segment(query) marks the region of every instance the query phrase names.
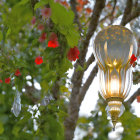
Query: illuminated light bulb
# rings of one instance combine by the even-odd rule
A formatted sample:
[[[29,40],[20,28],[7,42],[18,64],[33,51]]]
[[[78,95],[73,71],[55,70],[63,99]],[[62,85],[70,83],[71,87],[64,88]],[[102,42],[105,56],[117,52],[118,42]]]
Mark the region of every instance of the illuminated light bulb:
[[[115,129],[116,122],[117,124],[118,119],[123,113],[125,109],[123,105],[124,100],[128,95],[130,91],[132,83],[132,69],[130,63],[129,64],[132,54],[136,55],[137,51],[137,45],[136,40],[133,35],[131,31],[126,28],[122,26],[114,25],[115,26],[110,26],[98,33],[98,34],[95,39],[94,46],[94,52],[99,68],[99,75],[100,89],[102,97],[107,101],[108,105],[106,108],[107,114],[112,120]]]
[[[117,80],[117,79],[114,75],[114,78],[112,75],[110,83],[110,88],[111,94],[119,93],[119,80]]]

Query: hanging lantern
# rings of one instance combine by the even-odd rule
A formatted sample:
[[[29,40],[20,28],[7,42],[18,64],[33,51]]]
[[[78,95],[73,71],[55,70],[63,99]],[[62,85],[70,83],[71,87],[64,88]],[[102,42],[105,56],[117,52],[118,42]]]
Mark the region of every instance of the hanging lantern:
[[[132,83],[132,70],[131,65],[133,61],[131,60],[132,56],[135,56],[137,51],[137,47],[136,40],[133,35],[131,31],[126,28],[122,26],[114,25],[115,26],[110,26],[107,28],[98,33],[95,40],[94,49],[95,56],[99,67],[99,78],[101,94],[106,101],[107,101],[108,105],[106,108],[107,112],[107,114],[112,120],[114,127],[114,129],[118,119],[121,115],[122,115],[125,109],[123,105],[124,100],[128,95],[130,91]]]

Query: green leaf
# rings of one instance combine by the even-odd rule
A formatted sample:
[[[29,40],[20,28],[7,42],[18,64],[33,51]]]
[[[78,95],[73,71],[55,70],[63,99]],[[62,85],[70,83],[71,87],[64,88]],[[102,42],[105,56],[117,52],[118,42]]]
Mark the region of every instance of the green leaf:
[[[77,46],[79,39],[79,33],[77,31],[76,32],[74,28],[70,28],[72,29],[69,29],[69,31],[67,35],[66,34],[66,38],[67,40],[69,45],[73,47],[76,46]]]
[[[58,29],[60,32],[61,33],[64,35],[66,35],[68,33],[67,29],[69,28],[67,27],[63,25],[64,26],[59,25],[58,28]]]
[[[0,32],[0,41],[2,41],[3,37],[3,35],[1,31]]]
[[[24,5],[30,1],[28,0],[21,0],[23,1],[19,2],[19,5]]]
[[[40,2],[36,3],[34,8],[36,11],[36,9],[46,5],[47,3],[48,5],[48,1],[46,0],[41,0]]]
[[[71,47],[77,46],[80,36],[78,32],[79,31],[76,31],[73,25],[69,26],[63,26],[59,25],[58,28],[59,31],[64,35],[65,35],[68,43]]]
[[[76,70],[78,72],[79,71],[83,71],[84,70],[83,67],[82,68],[79,64]]]
[[[63,6],[58,3],[56,3],[52,1],[51,0],[50,5],[52,12],[51,18],[52,20],[55,24],[66,25],[72,25],[73,23],[74,18],[74,14],[70,9],[69,11]]]
[[[57,25],[58,25],[57,27],[60,32],[64,35],[66,36],[67,41],[69,45],[70,46],[72,47],[77,46],[79,40],[80,34],[79,36],[78,30],[77,32],[73,24],[74,17],[74,13],[70,10],[68,10],[63,6],[58,3],[54,3],[53,1],[50,1],[50,6],[52,11],[51,18],[53,22]]]
[[[10,35],[11,31],[11,29],[9,28],[6,35],[6,38]]]
[[[5,103],[4,100],[5,96],[2,94],[0,94],[0,104],[4,104]]]
[[[0,133],[1,135],[4,131],[4,128],[2,122],[0,122]]]
[[[91,121],[89,120],[85,117],[80,117],[78,120],[77,124],[78,122],[78,124],[83,123],[89,123]]]
[[[68,88],[63,85],[60,87],[60,91],[63,93],[64,92],[68,92],[69,91]]]
[[[19,132],[21,128],[19,126],[15,125],[12,131],[12,133],[16,136],[20,135],[19,134]]]
[[[0,116],[0,122],[3,122],[3,124],[6,124],[9,119],[8,115],[2,114]]]
[[[11,12],[10,12],[6,15],[3,14],[3,19],[5,23],[10,29],[8,29],[10,34],[10,32],[13,33],[18,33],[20,29],[28,23],[29,23],[29,20],[30,22],[32,16],[32,12],[30,6],[30,5],[27,0],[26,1],[22,0],[24,1],[18,3],[12,8]]]
[[[42,90],[46,92],[47,94],[49,87],[49,86],[47,82],[45,81],[47,80],[43,80],[40,84],[41,84]]]
[[[52,117],[54,116],[49,115],[48,117],[47,115],[47,119],[49,123],[49,125],[48,123],[45,125],[48,125],[47,129],[48,129],[47,132],[48,132],[48,136],[53,140],[63,140],[64,139],[63,130],[64,132],[62,125],[57,121],[55,121],[57,120]]]

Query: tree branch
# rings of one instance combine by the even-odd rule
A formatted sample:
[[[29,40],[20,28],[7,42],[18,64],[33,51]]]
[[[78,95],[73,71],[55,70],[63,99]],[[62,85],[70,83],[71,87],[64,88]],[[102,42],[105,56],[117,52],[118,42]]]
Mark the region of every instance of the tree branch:
[[[114,5],[112,9],[111,13],[110,13],[100,20],[99,22],[102,22],[108,18],[113,16],[113,12],[114,13],[117,1],[118,0],[114,0]]]
[[[138,89],[129,99],[125,104],[129,105],[133,103],[133,102],[136,98],[136,97],[140,95],[140,88],[138,88]]]
[[[101,13],[105,5],[105,0],[96,0],[95,4],[91,18],[91,21],[90,21],[88,29],[85,40],[83,41],[83,45],[81,51],[80,57],[78,62],[82,65],[80,66],[83,66],[85,61],[85,57],[87,52],[87,47],[88,49],[89,42],[97,27]]]
[[[132,0],[127,0],[126,9],[125,7],[123,18],[122,17],[121,25],[125,26],[127,23],[139,16],[140,16],[140,5],[139,7],[137,3],[135,4],[135,8],[136,8],[132,13],[131,10],[132,12],[132,7],[133,5]]]
[[[137,9],[138,6],[138,0],[136,0],[135,4],[134,5]]]
[[[105,5],[105,0],[96,0],[94,8],[88,30],[85,40],[82,41],[82,49],[80,51],[80,57],[75,66],[75,70],[71,81],[72,81],[73,86],[70,100],[68,112],[68,116],[65,121],[64,123],[65,127],[65,139],[68,140],[72,140],[74,135],[74,131],[76,126],[76,123],[78,119],[79,105],[77,101],[77,96],[79,93],[81,85],[84,72],[85,71],[77,71],[76,68],[77,68],[79,64],[83,67],[84,66],[85,58],[87,51],[87,50],[89,43],[90,40],[97,27],[100,15]]]
[[[78,27],[79,27],[79,31],[82,32],[82,27],[80,21],[79,23],[79,18],[76,8],[76,3],[77,5],[76,0],[70,0],[70,2],[71,8],[75,15],[74,22],[77,23]]]
[[[86,67],[85,72],[87,70],[91,63],[92,64],[94,62],[95,58],[93,54],[89,57],[89,58],[86,63]]]
[[[90,75],[83,86],[82,88],[81,86],[80,92],[78,96],[78,99],[77,99],[80,107],[82,101],[84,98],[86,93],[94,78],[98,71],[98,66],[96,65],[91,72]]]
[[[140,7],[137,7],[135,11],[133,12],[131,12],[133,13],[129,15],[125,21],[123,25],[125,25],[132,20],[138,17],[139,15],[140,17]]]
[[[90,23],[88,29],[88,33],[87,31],[86,38],[83,40],[82,44],[82,48],[80,52],[80,56],[78,60],[75,65],[75,66],[75,70],[79,64],[80,64],[82,68],[83,66],[84,68],[85,58],[87,51],[89,43],[89,42],[97,27],[100,15],[105,5],[105,0],[96,0],[96,1],[93,11]],[[72,84],[77,83],[77,79],[79,79],[79,81],[83,81],[82,80],[83,74],[84,73],[83,71],[79,72],[80,71],[76,72],[76,70],[75,71],[72,78],[72,83],[74,83]],[[78,78],[82,77],[81,78],[81,79]],[[81,82],[79,82],[80,85]]]
[[[127,0],[126,5],[126,7],[124,11],[123,17],[121,22],[121,26],[122,24],[124,26],[128,15],[131,13],[133,3],[132,0]]]
[[[56,80],[51,90],[53,96],[55,100],[58,100],[59,98],[59,91],[60,87],[59,84],[59,80],[60,79]]]
[[[33,12],[33,16],[35,14],[34,7],[37,2],[39,1],[37,0],[30,0],[32,10]]]

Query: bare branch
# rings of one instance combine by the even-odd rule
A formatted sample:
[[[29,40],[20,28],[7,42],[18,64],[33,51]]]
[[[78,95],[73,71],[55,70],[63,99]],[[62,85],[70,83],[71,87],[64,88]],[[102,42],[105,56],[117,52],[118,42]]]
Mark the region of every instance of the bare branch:
[[[116,7],[117,0],[114,0],[114,5],[112,9],[111,13],[110,13],[100,20],[99,22],[103,22],[105,20],[110,17],[112,17]]]
[[[121,25],[125,26],[127,23],[139,16],[140,16],[140,7],[136,1],[135,5],[135,9],[132,13],[132,7],[133,5],[132,0],[127,0],[127,2],[123,17],[121,23]]]
[[[126,103],[128,105],[132,104],[133,102],[136,98],[136,97],[140,95],[140,88],[138,88],[138,89],[129,99]]]
[[[78,68],[76,67],[80,64],[83,68],[84,67],[85,59],[85,58],[87,51],[89,43],[89,42],[97,27],[100,15],[105,5],[105,0],[96,0],[96,1],[93,11],[91,19],[88,30],[86,37],[82,44],[82,48],[81,50],[79,59],[75,65],[75,68]],[[72,78],[72,82],[74,85],[75,81],[77,84],[77,78],[79,81],[82,81],[82,78],[84,72],[83,71],[81,72],[76,72],[76,70],[75,71]],[[78,83],[80,84],[82,82]],[[78,91],[77,95],[79,93]],[[79,79],[80,77],[81,79]]]
[[[92,64],[94,62],[95,58],[93,54],[89,57],[89,58],[86,63],[86,69],[84,70],[87,70],[91,63]]]
[[[98,71],[98,66],[96,65],[91,72],[88,78],[83,86],[82,88],[81,86],[80,92],[78,96],[78,101],[80,107],[82,101],[84,98],[86,93],[94,78]]]
[[[124,11],[123,18],[122,17],[121,25],[125,26],[123,25],[125,25],[125,21],[126,21],[128,15],[131,13],[133,2],[132,0],[127,0],[126,7]]]
[[[81,65],[83,66],[83,65],[85,61],[85,57],[87,52],[87,47],[88,49],[89,42],[97,27],[101,13],[105,5],[105,0],[96,0],[95,4],[91,18],[91,20],[89,24],[88,31],[85,39],[83,43],[83,44],[82,48],[83,47],[81,51],[80,59],[79,60]]]
[[[59,91],[60,87],[59,84],[59,80],[56,80],[54,85],[53,86],[51,91],[53,96],[55,100],[58,100],[59,98]]]
[[[37,2],[39,1],[37,0],[30,0],[32,10],[33,12],[33,16],[35,14],[34,7]]]
[[[75,66],[75,68],[78,68],[76,67],[80,64],[83,68],[84,66],[85,58],[87,50],[89,43],[89,41],[93,34],[96,29],[96,28],[98,24],[99,19],[101,12],[105,5],[105,0],[96,0],[95,6],[94,7],[93,12],[89,26],[88,31],[86,37],[86,38],[83,42],[83,47],[80,54],[80,57]],[[73,76],[71,81],[72,81],[74,87],[72,91],[72,94],[79,94],[79,88],[81,85],[82,80],[84,72],[85,71],[76,71],[76,69],[75,70]]]
[[[74,135],[74,131],[76,126],[76,123],[78,119],[79,105],[77,101],[77,96],[79,93],[81,85],[84,72],[85,71],[77,71],[76,68],[77,68],[79,64],[83,67],[85,62],[85,58],[87,51],[87,47],[88,49],[89,42],[97,27],[100,15],[105,5],[105,0],[96,0],[92,15],[88,30],[85,40],[82,43],[82,48],[80,52],[80,57],[75,66],[75,70],[71,81],[72,81],[73,86],[72,90],[71,97],[69,105],[68,115],[69,115],[66,119],[64,124],[65,126],[65,139],[68,140],[72,140]]]
[[[78,27],[79,27],[79,31],[82,32],[82,27],[80,21],[79,23],[79,18],[76,8],[76,3],[77,5],[76,0],[70,0],[70,2],[71,8],[75,15],[74,22],[77,23]]]
[[[133,13],[128,16],[123,24],[124,25],[125,25],[132,20],[138,17],[139,15],[140,17],[140,7],[137,7],[135,11],[133,12],[131,12]]]

